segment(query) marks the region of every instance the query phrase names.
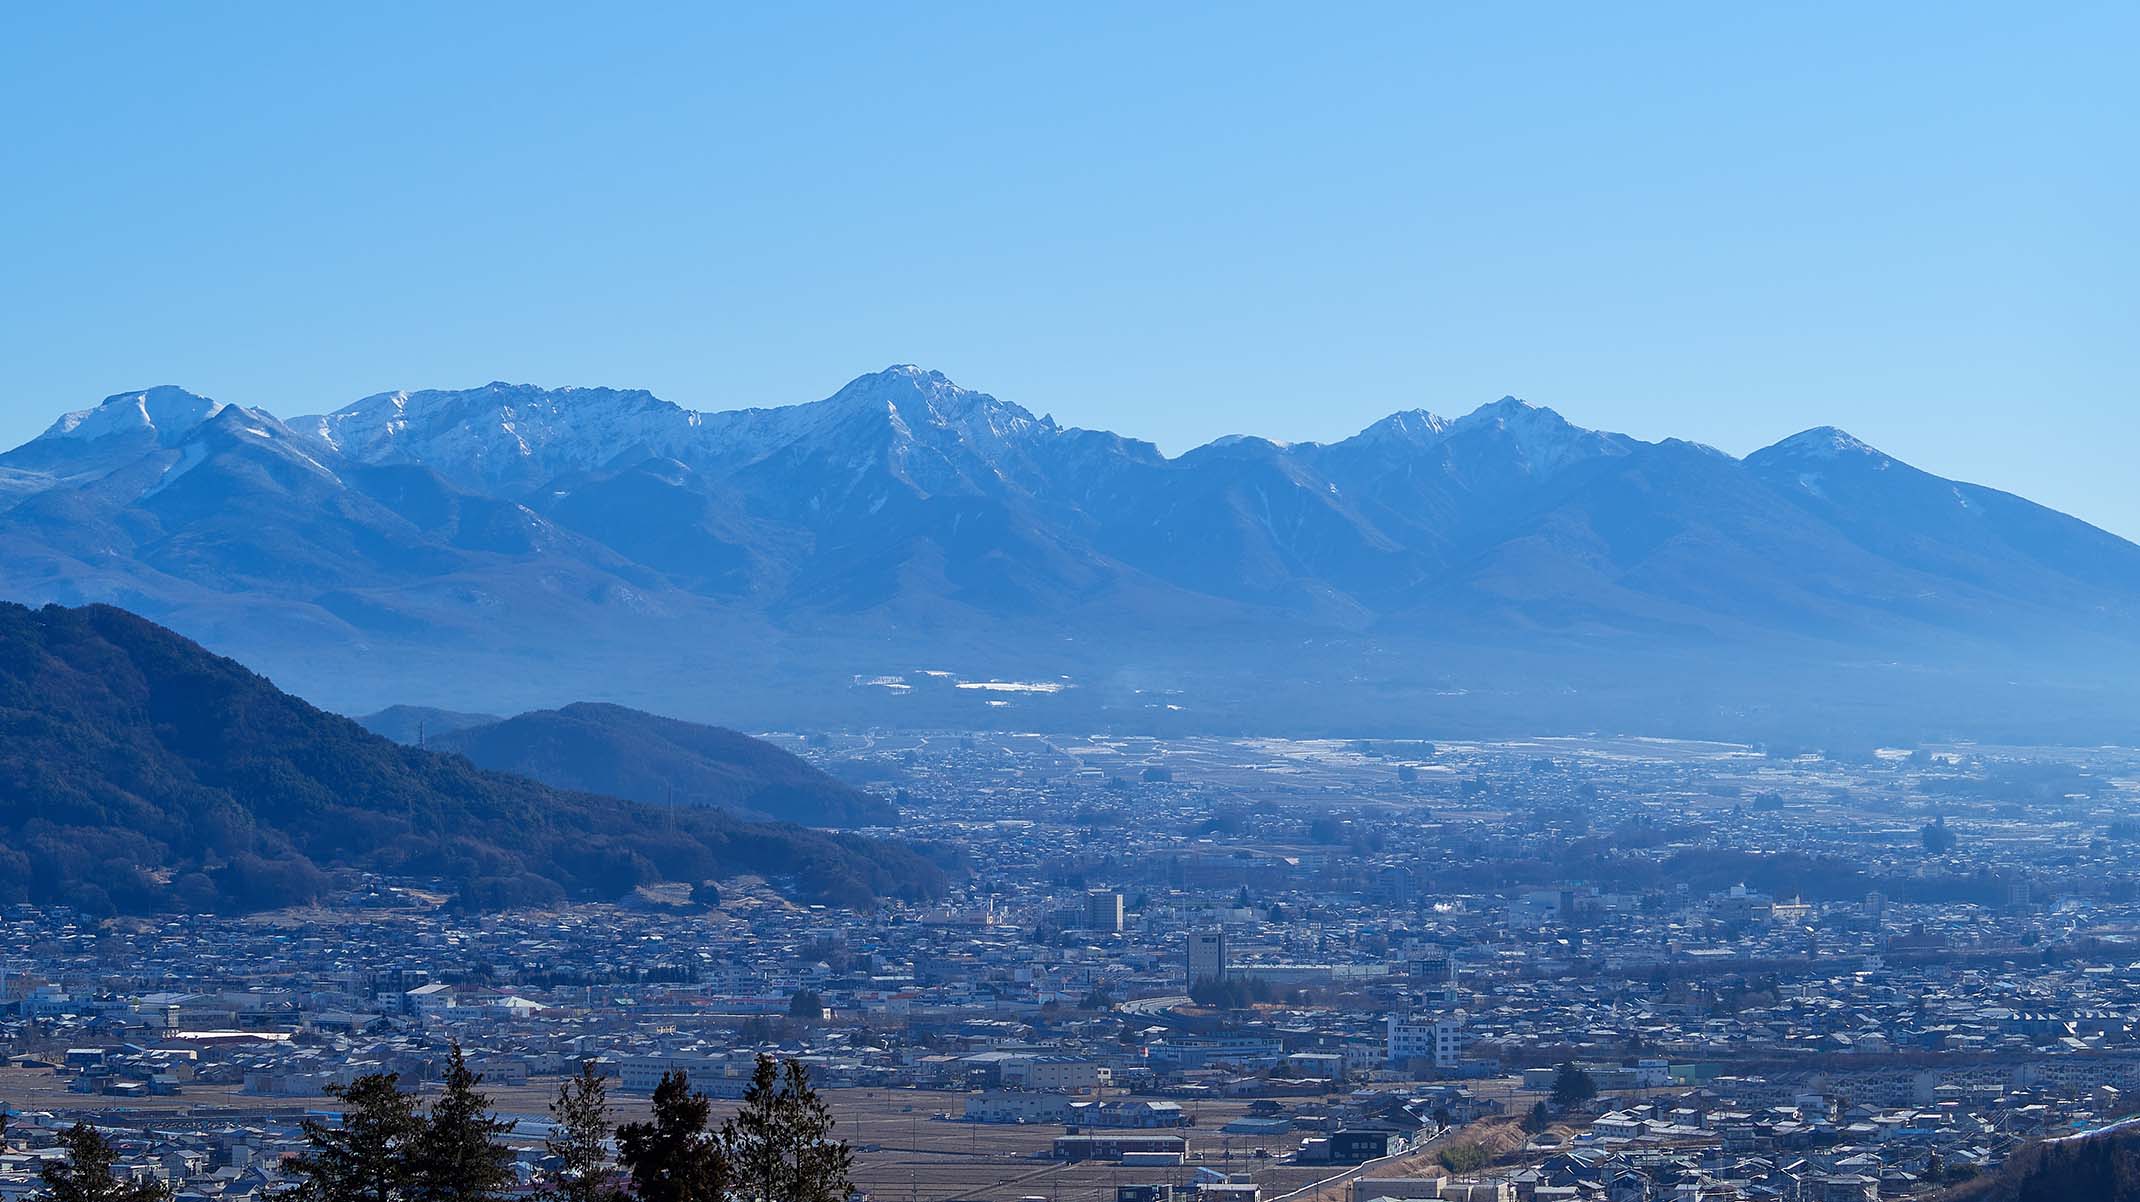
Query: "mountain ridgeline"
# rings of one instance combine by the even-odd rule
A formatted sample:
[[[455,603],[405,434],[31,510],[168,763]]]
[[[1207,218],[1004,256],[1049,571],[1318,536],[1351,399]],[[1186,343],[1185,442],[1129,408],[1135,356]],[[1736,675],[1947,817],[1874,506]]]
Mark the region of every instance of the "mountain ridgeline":
[[[475,722],[425,735],[429,749],[459,753],[480,767],[529,777],[555,787],[613,796],[651,805],[713,806],[748,817],[821,827],[875,826],[896,823],[898,812],[889,802],[837,780],[782,749],[734,731],[675,720],[614,705],[578,702],[560,709],[531,712],[501,721]],[[390,711],[361,720],[371,730],[408,726]]]
[[[916,851],[888,842],[744,820],[714,808],[656,808],[481,770],[462,757],[402,746],[290,696],[240,665],[136,616],[108,606],[38,609],[0,604],[0,902],[69,903],[90,913],[262,909],[322,900],[356,885],[365,872],[430,884],[475,909],[618,898],[645,884],[762,874],[807,899],[861,905],[883,895],[931,896],[943,889],[943,873]]]
[[[1858,733],[2123,735],[2140,663],[2140,546],[2015,496],[1927,474],[1826,426],[1739,459],[1687,441],[1650,442],[1575,426],[1553,411],[1507,397],[1454,420],[1407,409],[1334,444],[1229,437],[1174,457],[1117,434],[1072,428],[915,367],[861,376],[826,400],[781,408],[695,413],[641,391],[513,385],[372,395],[329,414],[288,420],[166,387],[111,397],[0,458],[0,592],[28,601],[121,603],[268,670],[316,701],[353,713],[408,699],[465,711],[515,712],[595,695],[678,716],[764,725],[844,722],[1349,733],[1584,728],[1749,736],[1826,723]]]
[[[397,742],[417,746],[428,746],[430,739],[468,728],[495,724],[503,719],[495,715],[470,713],[403,704],[392,706],[357,719],[367,730]]]

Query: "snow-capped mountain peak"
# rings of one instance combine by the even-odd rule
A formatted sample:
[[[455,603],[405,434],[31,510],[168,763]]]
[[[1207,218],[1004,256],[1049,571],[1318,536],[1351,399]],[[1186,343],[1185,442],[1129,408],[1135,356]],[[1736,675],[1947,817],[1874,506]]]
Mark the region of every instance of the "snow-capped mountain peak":
[[[1820,426],[1795,434],[1747,456],[1743,462],[1750,470],[1786,481],[1801,493],[1824,498],[1837,472],[1847,476],[1853,467],[1869,468],[1872,472],[1885,473],[1897,465],[1893,458],[1835,426]]]
[[[1637,443],[1623,434],[1596,431],[1571,424],[1556,411],[1512,396],[1505,396],[1447,424],[1446,437],[1451,441],[1483,434],[1512,443],[1521,465],[1537,476],[1549,475],[1571,464],[1593,458],[1627,454]]]
[[[933,372],[905,365],[864,376],[807,405],[700,415],[640,392],[491,383],[466,390],[378,393],[291,431],[264,413],[164,389],[125,394],[0,457],[0,579],[22,600],[116,597],[240,633],[267,629],[293,663],[360,680],[391,664],[453,677],[579,673],[598,682],[695,676],[673,695],[703,695],[722,669],[740,679],[812,638],[837,637],[835,669],[956,662],[985,647],[1041,648],[1092,679],[1166,679],[1177,654],[1196,702],[1294,686],[1303,713],[1323,703],[1298,666],[1349,645],[1326,679],[1424,680],[1443,696],[1439,666],[1391,672],[1393,638],[1443,638],[1480,662],[1584,663],[1639,679],[1654,663],[1773,637],[1794,656],[1821,640],[1867,660],[1899,634],[1940,651],[1991,630],[2041,629],[2051,663],[2085,627],[2131,652],[2140,606],[2140,547],[2018,498],[1921,473],[1826,428],[1741,460],[1689,445],[1580,429],[1549,409],[1506,397],[1453,421],[1409,409],[1333,446],[1228,438],[1175,458],[1108,432],[1069,430]],[[1382,722],[1394,697],[1377,685],[1372,711],[1327,720]],[[1560,670],[1545,668],[1537,697],[1572,695]],[[1619,694],[1597,703],[1600,722],[1619,722]],[[1747,698],[1772,699],[1767,660]]]
[[[37,492],[59,483],[98,479],[146,454],[176,447],[230,406],[178,387],[169,385],[114,394],[96,406],[64,414],[36,438],[0,456],[0,470],[7,478],[0,482],[0,498]]]
[[[464,486],[510,490],[534,486],[567,472],[600,467],[629,452],[677,456],[686,453],[700,424],[699,416],[641,390],[569,387],[553,389],[495,381],[475,389],[386,392],[366,397],[329,414],[300,419],[291,425],[340,455],[366,463],[423,463]]]
[[[1413,443],[1426,443],[1436,441],[1449,430],[1450,421],[1422,407],[1392,413],[1362,430],[1353,440],[1372,441],[1399,441]]]
[[[1770,457],[1792,456],[1811,459],[1837,459],[1848,455],[1869,456],[1884,459],[1885,454],[1835,426],[1820,426],[1790,436],[1755,454]]]
[[[1541,428],[1564,427],[1575,429],[1556,411],[1513,396],[1504,396],[1446,424],[1453,429],[1465,429],[1491,425],[1506,428]]]
[[[175,386],[165,385],[138,391],[118,393],[104,399],[98,406],[65,414],[49,427],[43,437],[91,441],[116,434],[149,434],[161,445],[172,445],[225,407],[222,403]]]
[[[989,394],[960,387],[942,373],[908,364],[895,366],[853,379],[825,403],[836,408],[882,411],[911,433],[923,426],[933,427],[961,438],[993,442],[1023,436],[1038,430],[1054,430],[1052,419],[1040,419],[1015,403],[1005,402]]]

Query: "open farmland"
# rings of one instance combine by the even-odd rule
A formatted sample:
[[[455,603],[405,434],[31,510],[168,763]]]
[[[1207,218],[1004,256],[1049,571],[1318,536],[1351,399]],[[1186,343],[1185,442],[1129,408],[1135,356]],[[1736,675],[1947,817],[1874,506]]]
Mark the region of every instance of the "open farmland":
[[[1297,1147],[1302,1135],[1254,1137],[1221,1134],[1219,1127],[1247,1112],[1245,1101],[1202,1101],[1186,1104],[1198,1125],[1177,1131],[1188,1138],[1192,1159],[1181,1167],[1123,1166],[1104,1161],[1058,1162],[1047,1157],[1053,1139],[1065,1130],[1057,1125],[976,1124],[949,1120],[963,1109],[962,1093],[837,1087],[823,1091],[835,1114],[838,1135],[856,1149],[854,1180],[882,1202],[1009,1202],[1025,1197],[1044,1197],[1053,1202],[1110,1202],[1118,1185],[1188,1182],[1200,1167],[1254,1178],[1271,1198],[1344,1172],[1341,1168],[1284,1166],[1277,1158]],[[144,1098],[109,1113],[167,1117],[289,1116],[338,1106],[331,1097],[263,1097],[218,1085],[194,1084],[178,1095]],[[72,1109],[83,1099],[66,1089],[68,1079],[46,1069],[0,1067],[0,1101],[23,1111]],[[501,1115],[541,1121],[556,1088],[552,1081],[539,1081],[487,1090]],[[612,1111],[619,1123],[646,1117],[649,1106],[645,1094],[612,1093]],[[715,1101],[716,1120],[735,1111],[734,1101]]]

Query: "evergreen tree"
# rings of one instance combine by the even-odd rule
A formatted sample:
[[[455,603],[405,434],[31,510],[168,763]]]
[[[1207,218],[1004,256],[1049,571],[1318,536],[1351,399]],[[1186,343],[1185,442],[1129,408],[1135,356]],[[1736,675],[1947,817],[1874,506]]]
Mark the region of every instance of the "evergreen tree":
[[[1460,1175],[1475,1173],[1491,1162],[1491,1155],[1485,1147],[1477,1142],[1468,1141],[1443,1147],[1437,1154],[1437,1159],[1442,1166],[1451,1172]]]
[[[399,1089],[397,1075],[388,1073],[362,1076],[347,1086],[329,1086],[327,1092],[344,1104],[343,1118],[337,1126],[306,1118],[301,1127],[308,1148],[288,1164],[297,1181],[289,1193],[292,1202],[408,1202],[411,1179],[411,1151],[425,1124],[416,1112],[414,1096]]]
[[[647,1122],[626,1124],[618,1129],[619,1160],[629,1173],[634,1202],[726,1202],[732,1173],[722,1144],[708,1128],[711,1107],[706,1096],[691,1090],[685,1073],[666,1072],[653,1094],[651,1118]]]
[[[783,1202],[843,1202],[852,1192],[852,1149],[844,1142],[831,1137],[835,1123],[828,1104],[809,1086],[807,1071],[799,1061],[789,1060],[785,1066],[784,1097],[786,1125],[792,1165],[791,1189]]]
[[[512,1152],[499,1140],[514,1125],[491,1112],[489,1097],[476,1088],[481,1079],[468,1068],[460,1044],[453,1042],[443,1090],[414,1139],[411,1154],[411,1202],[496,1202],[515,1181]]]
[[[722,1139],[735,1170],[737,1190],[744,1202],[842,1202],[851,1191],[852,1151],[844,1142],[832,1139],[833,1120],[828,1106],[810,1085],[805,1067],[792,1059],[782,1067],[772,1057],[760,1055],[740,1110],[723,1126]]]
[[[1594,1079],[1571,1061],[1562,1064],[1556,1075],[1551,1095],[1553,1103],[1564,1108],[1585,1103],[1596,1097],[1598,1090]]]
[[[66,1153],[64,1160],[47,1164],[39,1173],[44,1188],[40,1195],[41,1202],[163,1202],[171,1196],[169,1189],[157,1181],[120,1181],[111,1172],[116,1159],[109,1145],[95,1129],[78,1122],[61,1137]]]
[[[606,1083],[591,1061],[586,1061],[578,1075],[563,1082],[550,1109],[554,1129],[545,1141],[546,1148],[560,1165],[545,1190],[560,1202],[622,1202],[621,1195],[609,1181],[613,1164],[607,1141],[610,1135]]]
[[[780,1199],[785,1202],[786,1168],[781,1131],[781,1107],[778,1066],[771,1056],[760,1054],[756,1059],[753,1075],[739,1111],[724,1123],[719,1137],[734,1171],[736,1189],[744,1201]]]
[[[1921,839],[1924,849],[1929,853],[1937,855],[1953,851],[1957,844],[1958,838],[1954,831],[1947,826],[1943,815],[1921,828]]]

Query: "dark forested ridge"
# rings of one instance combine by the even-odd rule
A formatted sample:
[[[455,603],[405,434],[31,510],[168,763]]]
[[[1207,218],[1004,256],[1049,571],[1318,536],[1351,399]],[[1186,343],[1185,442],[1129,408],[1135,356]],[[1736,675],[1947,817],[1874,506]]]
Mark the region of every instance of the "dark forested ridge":
[[[611,704],[577,703],[554,710],[533,711],[502,721],[433,735],[427,744],[434,749],[458,752],[481,767],[530,777],[555,787],[589,791],[646,803],[717,807],[742,814],[812,826],[843,827],[886,825],[897,821],[897,810],[889,802],[843,783],[778,747],[729,729],[685,722]]]
[[[258,675],[140,617],[110,606],[28,608],[0,604],[0,901],[69,902],[92,912],[272,908],[326,897],[352,870],[441,883],[465,905],[484,907],[618,897],[640,884],[755,872],[793,881],[799,895],[827,902],[860,903],[885,895],[931,895],[942,888],[942,872],[910,848],[886,842],[751,822],[711,809],[668,810],[572,791],[481,769],[461,757],[402,746],[286,694]]]
[[[1964,1184],[1937,1196],[1937,1202],[2140,1202],[2140,1132],[2124,1127],[2112,1132],[2089,1137],[2043,1142],[2016,1153],[1999,1172]]]

